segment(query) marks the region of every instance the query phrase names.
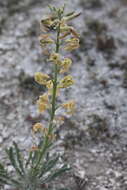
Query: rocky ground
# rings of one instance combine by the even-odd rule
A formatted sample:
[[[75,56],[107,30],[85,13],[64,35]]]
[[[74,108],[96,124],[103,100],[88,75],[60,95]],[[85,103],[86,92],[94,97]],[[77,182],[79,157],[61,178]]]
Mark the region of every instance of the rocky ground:
[[[71,55],[74,63],[71,70],[72,75],[75,77],[76,83],[68,92],[68,90],[61,96],[61,100],[73,98],[76,100],[78,109],[76,115],[71,118],[66,118],[65,122],[58,133],[60,141],[56,150],[64,153],[64,158],[73,168],[70,174],[66,175],[55,184],[55,186],[67,186],[72,190],[127,190],[127,52],[127,0],[75,0],[66,1],[36,0],[5,0],[0,2],[0,95],[0,148],[1,158],[5,160],[4,148],[9,146],[13,140],[19,143],[23,150],[28,148],[31,144],[31,135],[30,133],[32,125],[35,121],[46,120],[43,116],[37,115],[35,103],[38,95],[45,90],[39,87],[33,80],[33,76],[36,71],[41,71],[50,73],[50,68],[42,54],[37,37],[40,31],[39,24],[41,17],[47,13],[47,6],[49,3],[54,4],[59,4],[67,3],[67,11],[73,10],[83,13],[73,24],[80,32],[81,36],[81,44],[80,49],[76,51]]]

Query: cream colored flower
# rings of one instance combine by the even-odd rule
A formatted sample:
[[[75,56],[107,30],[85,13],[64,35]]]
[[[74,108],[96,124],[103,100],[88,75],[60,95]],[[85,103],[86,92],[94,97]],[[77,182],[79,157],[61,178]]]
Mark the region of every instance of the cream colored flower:
[[[76,49],[79,48],[79,39],[74,37],[73,38],[66,40],[66,45],[64,49],[67,51],[71,51]]]
[[[47,108],[47,104],[42,103],[39,101],[37,101],[38,109],[38,110],[40,113],[44,112]]]
[[[52,89],[53,88],[53,84],[52,80],[50,80],[46,83],[46,87],[49,89]]]
[[[43,129],[43,125],[40,123],[36,123],[35,125],[34,123],[33,130],[35,133]]]
[[[66,109],[67,110],[67,114],[73,114],[75,111],[75,107],[76,109],[75,105],[75,101],[71,100],[67,102],[63,104],[62,103],[62,107]]]
[[[48,18],[43,18],[41,21],[41,22],[44,26],[49,27],[53,24],[53,22],[51,18],[52,17],[46,17]]]
[[[78,38],[79,38],[79,35],[73,27],[66,24],[66,21],[63,19],[62,19],[60,28],[60,32],[62,35],[61,34],[60,39],[62,39],[71,34],[75,37]]]
[[[70,25],[69,27],[64,19],[61,20],[60,29],[61,34],[62,33],[69,32],[70,30]]]
[[[44,18],[41,20],[41,24],[44,28],[46,31],[53,30],[57,28],[59,24],[59,19],[55,18],[57,17],[52,15],[51,16]]]
[[[66,88],[74,84],[74,81],[71,75],[67,75],[69,76],[66,76],[61,80],[59,85],[57,86],[60,88]]]
[[[46,31],[50,29],[54,24],[54,19],[53,21],[52,17],[45,17],[47,18],[43,18],[41,21],[41,24],[44,28]]]
[[[40,113],[44,112],[49,106],[49,102],[48,93],[46,93],[44,94],[40,96],[39,95],[39,100],[37,101],[38,109]]]
[[[39,101],[43,103],[48,104],[49,100],[48,95],[47,93],[42,94],[44,95],[39,96]]]
[[[36,82],[42,85],[46,85],[46,84],[50,77],[46,74],[40,72],[36,72],[34,77]]]
[[[40,45],[43,47],[47,46],[49,44],[53,44],[54,42],[55,41],[51,39],[48,34],[43,34],[39,36]]]
[[[80,36],[77,32],[72,26],[70,29],[71,34],[76,38],[79,38]]]
[[[60,54],[56,53],[52,53],[49,60],[56,64],[60,66],[61,64]]]
[[[68,71],[72,63],[72,60],[68,58],[65,58],[62,62],[60,72],[61,73],[69,72]]]
[[[56,125],[60,125],[59,126],[63,124],[65,119],[64,116],[55,116],[54,121],[53,119],[53,123]]]

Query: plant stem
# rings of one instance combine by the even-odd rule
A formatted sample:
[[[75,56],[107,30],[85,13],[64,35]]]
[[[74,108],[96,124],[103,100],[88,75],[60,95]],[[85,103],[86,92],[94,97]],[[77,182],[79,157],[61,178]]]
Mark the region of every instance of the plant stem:
[[[49,145],[49,135],[51,134],[53,127],[52,129],[53,120],[55,115],[56,107],[56,99],[57,87],[57,83],[58,67],[56,63],[54,67],[55,73],[54,71],[53,87],[52,98],[52,102],[51,115],[49,124],[48,133],[44,140],[44,141],[40,154],[39,158],[34,169],[36,170],[40,163],[40,162],[45,154],[47,150],[47,148]],[[58,26],[57,29],[57,33],[56,48],[55,52],[58,53],[59,53],[60,45],[60,38],[59,40],[60,34],[60,22]],[[61,15],[58,15],[59,19],[59,21],[61,21]]]
[[[55,114],[55,109],[56,111],[55,107],[56,101],[57,85],[57,80],[58,68],[57,64],[55,64],[55,68],[54,71],[55,69],[54,78],[53,87],[52,102],[52,108],[51,119],[51,123],[53,121]],[[59,40],[60,34],[60,22],[57,30],[57,36],[56,47],[56,51],[54,52],[59,53],[60,45],[60,38]],[[61,18],[60,19],[61,21]]]

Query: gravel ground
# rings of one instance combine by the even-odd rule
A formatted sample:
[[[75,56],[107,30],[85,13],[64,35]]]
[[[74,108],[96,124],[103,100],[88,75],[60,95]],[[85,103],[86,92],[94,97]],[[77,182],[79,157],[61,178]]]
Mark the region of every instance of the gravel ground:
[[[71,69],[71,72],[77,82],[70,90],[66,90],[64,94],[60,97],[60,101],[67,99],[74,98],[77,103],[77,113],[72,118],[66,118],[58,133],[59,138],[56,150],[64,154],[64,158],[73,168],[73,170],[55,183],[54,186],[66,186],[73,190],[127,190],[127,56],[126,52],[127,48],[127,0],[70,0],[67,4],[67,11],[74,10],[83,14],[72,24],[80,31],[81,37],[81,44],[80,49],[71,54],[74,63]],[[42,55],[42,51],[37,38],[40,32],[39,21],[48,11],[47,7],[48,3],[61,5],[65,1],[37,0],[5,0],[0,2],[0,90],[0,147],[1,159],[5,160],[4,148],[9,146],[13,140],[19,143],[22,149],[25,150],[29,148],[32,140],[30,131],[33,123],[40,121],[46,122],[46,117],[41,116],[37,113],[35,103],[38,95],[45,90],[39,87],[33,80],[33,76],[36,71],[42,71],[50,74],[51,69]]]

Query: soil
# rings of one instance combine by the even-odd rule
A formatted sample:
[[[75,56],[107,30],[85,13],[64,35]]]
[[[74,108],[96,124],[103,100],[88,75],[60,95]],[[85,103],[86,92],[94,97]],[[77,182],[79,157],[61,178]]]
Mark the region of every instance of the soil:
[[[50,74],[51,69],[42,53],[38,40],[38,36],[40,32],[39,20],[48,12],[47,4],[58,5],[67,4],[66,7],[67,12],[71,11],[82,12],[81,16],[71,23],[79,31],[81,36],[80,49],[75,51],[71,54],[67,55],[73,58],[73,64],[71,70],[71,74],[75,77],[76,84],[71,88],[62,93],[59,101],[64,101],[70,99],[75,99],[77,103],[77,111],[73,117],[66,117],[65,122],[58,131],[58,141],[56,151],[62,152],[64,160],[74,168],[69,173],[54,183],[54,187],[67,187],[71,190],[127,190],[127,52],[127,0],[75,0],[65,1],[51,0],[24,0],[20,1],[16,0],[5,0],[0,2],[0,96],[0,152],[2,161],[7,159],[4,151],[14,140],[18,143],[23,151],[29,149],[32,140],[31,133],[31,129],[34,122],[41,121],[46,122],[48,116],[39,115],[36,110],[36,102],[37,98],[45,89],[36,84],[33,78],[35,71],[42,71]]]

